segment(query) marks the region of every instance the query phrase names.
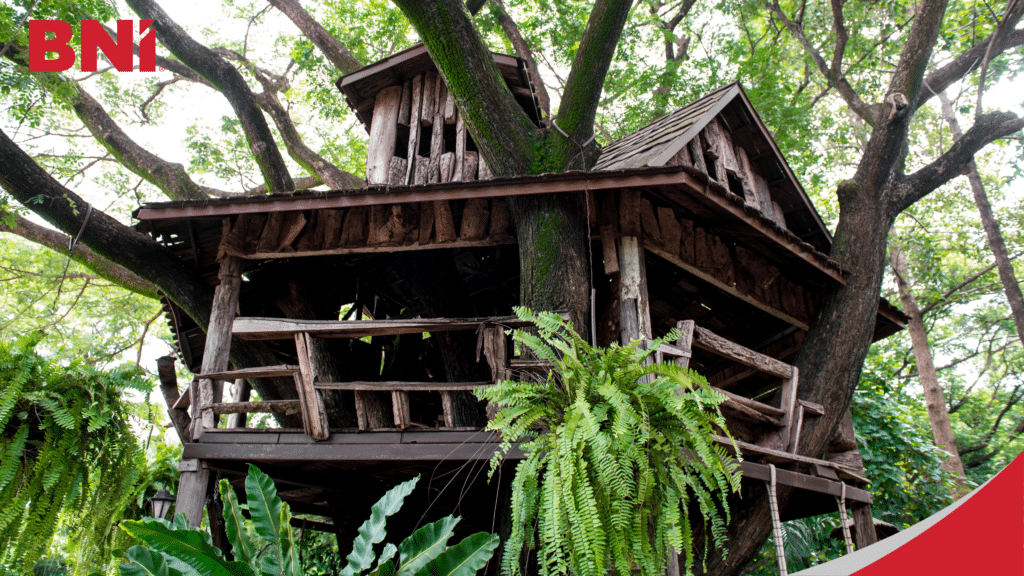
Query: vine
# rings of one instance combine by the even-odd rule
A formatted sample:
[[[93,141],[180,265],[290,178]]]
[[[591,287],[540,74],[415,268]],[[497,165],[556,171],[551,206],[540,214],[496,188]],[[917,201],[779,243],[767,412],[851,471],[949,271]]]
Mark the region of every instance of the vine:
[[[738,453],[731,454],[711,440],[711,434],[724,429],[724,419],[717,406],[726,399],[693,371],[668,363],[643,364],[650,352],[639,348],[639,342],[605,348],[590,346],[557,315],[516,308],[517,316],[536,325],[537,335],[517,329],[513,336],[517,343],[554,367],[544,381],[505,381],[475,391],[478,396],[501,408],[487,428],[501,432],[502,446],[491,461],[492,473],[515,441],[527,455],[518,465],[512,487],[512,532],[505,546],[502,570],[509,576],[521,575],[522,549],[538,546],[537,559],[540,575],[605,576],[609,574],[664,575],[670,547],[684,554],[687,572],[694,563],[693,521],[708,523],[713,546],[724,547],[730,515],[726,495],[739,489]],[[679,337],[674,330],[651,347]]]
[[[12,342],[0,342],[0,428],[3,432],[0,442],[0,563],[30,574],[36,561],[45,553],[58,527],[66,529],[75,566],[81,571],[96,564],[97,554],[107,549],[112,528],[134,495],[143,456],[127,420],[128,408],[121,395],[128,389],[149,392],[150,386],[135,367],[101,371],[78,358],[65,366],[34,351],[42,335],[37,333]]]

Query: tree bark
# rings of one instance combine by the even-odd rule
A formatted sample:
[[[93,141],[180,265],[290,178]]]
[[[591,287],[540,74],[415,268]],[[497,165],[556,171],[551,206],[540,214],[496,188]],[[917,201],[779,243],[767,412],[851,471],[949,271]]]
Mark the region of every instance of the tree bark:
[[[525,60],[531,77],[541,113],[540,117],[546,123],[550,116],[550,98],[539,72],[532,50],[522,35],[518,26],[507,12],[502,0],[490,0],[491,11],[519,56]]]
[[[1024,298],[1014,272],[998,222],[995,217],[978,172],[976,164],[972,159],[966,166],[967,175],[988,241],[989,246],[994,256],[999,274],[1020,341],[1024,344]],[[954,139],[961,139],[962,133],[951,104],[943,92],[938,95],[942,106],[943,115],[950,127]]]
[[[159,297],[157,288],[153,283],[146,280],[129,270],[100,257],[87,246],[78,245],[71,255],[72,259],[90,269],[100,277],[144,297],[156,299]],[[16,214],[6,214],[0,211],[0,232],[8,232],[51,249],[66,257],[71,237],[56,231],[34,223]],[[13,218],[14,226],[5,224],[3,219],[8,217]]]
[[[942,389],[939,383],[922,315],[915,298],[909,288],[909,274],[905,254],[900,250],[894,249],[890,258],[895,273],[900,299],[905,313],[909,316],[908,329],[911,339],[919,377],[924,393],[935,444],[948,453],[948,457],[942,464],[942,468],[954,479],[954,485],[949,494],[956,500],[970,492],[965,482],[966,477],[955,438],[952,431],[950,419]]]
[[[364,67],[351,53],[351,52],[305,10],[297,0],[267,0],[270,4],[279,10],[293,22],[305,36],[309,38],[314,44],[335,67],[345,75]]]
[[[156,2],[149,0],[128,0],[128,4],[141,18],[153,20],[158,38],[175,56],[214,85],[228,100],[239,119],[254,158],[270,191],[276,193],[294,191],[294,186],[266,120],[256,104],[252,92],[239,72],[231,65],[208,48],[195,41],[168,16]]]

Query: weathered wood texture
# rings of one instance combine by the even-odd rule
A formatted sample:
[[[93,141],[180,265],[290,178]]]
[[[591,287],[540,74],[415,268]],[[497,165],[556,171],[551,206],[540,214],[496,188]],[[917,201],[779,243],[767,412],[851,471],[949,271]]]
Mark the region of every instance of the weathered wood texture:
[[[191,423],[191,419],[186,409],[176,407],[180,397],[177,385],[174,357],[165,356],[157,359],[158,373],[161,391],[168,409],[168,414],[181,442],[191,441],[189,430]]]
[[[475,330],[488,324],[496,324],[512,328],[526,326],[526,323],[513,316],[501,317],[412,319],[339,321],[319,320],[296,320],[276,318],[239,317],[235,320],[233,330],[236,337],[251,340],[272,340],[292,337],[296,332],[306,332],[315,337],[332,338],[361,338],[367,336],[378,336],[438,332],[454,330]]]
[[[222,372],[228,368],[232,326],[238,303],[241,281],[242,259],[227,255],[222,261],[219,276],[221,281],[215,291],[211,317],[209,321],[202,367],[202,374]],[[221,382],[208,378],[199,378],[199,402],[192,405],[199,410],[193,412],[193,419],[200,419],[200,425],[193,427],[193,439],[197,439],[204,429],[216,428],[216,418],[211,408],[213,403],[220,402]]]
[[[187,458],[183,457],[179,464],[179,470],[180,474],[176,496],[174,513],[184,513],[190,527],[200,527],[210,478],[210,471],[201,465],[200,460],[195,458]],[[192,445],[192,442],[185,445]]]
[[[391,160],[394,155],[400,106],[402,94],[402,86],[392,86],[383,90],[377,94],[374,109],[367,154],[366,175],[368,184],[380,184],[387,183],[391,167]]]

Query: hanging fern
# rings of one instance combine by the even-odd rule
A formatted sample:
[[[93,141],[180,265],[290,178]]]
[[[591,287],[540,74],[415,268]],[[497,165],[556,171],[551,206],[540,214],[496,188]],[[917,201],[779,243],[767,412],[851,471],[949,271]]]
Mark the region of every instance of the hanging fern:
[[[513,442],[519,441],[527,457],[518,464],[512,486],[512,533],[504,549],[503,572],[510,576],[520,575],[522,549],[536,546],[540,575],[605,576],[609,573],[651,576],[664,574],[669,546],[685,554],[687,572],[694,563],[694,548],[710,542],[694,542],[693,522],[708,523],[714,546],[724,547],[729,516],[726,494],[739,489],[738,457],[711,441],[711,434],[725,427],[718,405],[726,399],[711,389],[700,375],[674,364],[643,364],[649,352],[638,348],[639,343],[605,348],[591,347],[557,315],[517,308],[517,316],[536,325],[537,334],[516,330],[514,340],[554,367],[545,381],[506,381],[475,391],[478,396],[501,408],[487,428],[501,432],[503,444],[491,463],[492,473]],[[679,337],[673,332],[653,345]],[[690,517],[694,504],[701,517]]]
[[[81,571],[96,566],[98,551],[104,550],[112,528],[133,495],[142,454],[126,418],[127,408],[120,395],[128,388],[148,392],[150,388],[136,368],[102,371],[76,360],[65,366],[39,355],[34,350],[39,341],[39,334],[27,336],[13,343],[0,342],[0,482],[0,564],[30,573],[34,564],[46,550],[58,527],[67,531],[74,564]]]

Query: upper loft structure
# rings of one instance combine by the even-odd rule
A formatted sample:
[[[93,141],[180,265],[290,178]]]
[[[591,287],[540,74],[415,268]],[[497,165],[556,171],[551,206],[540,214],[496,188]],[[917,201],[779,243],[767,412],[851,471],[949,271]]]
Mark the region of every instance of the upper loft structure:
[[[658,357],[694,368],[728,396],[722,410],[743,452],[746,481],[769,479],[769,465],[778,466],[777,482],[799,488],[790,518],[834,509],[834,496],[862,505],[871,502],[848,414],[822,459],[799,455],[802,423],[823,414],[823,407],[797,400],[800,387],[829,384],[802,381],[792,364],[827,290],[844,284],[847,273],[827,256],[832,239],[740,87],[732,84],[606,147],[594,171],[493,179],[481,160],[447,90],[422,47],[416,47],[340,79],[338,85],[370,133],[366,189],[145,204],[136,213],[139,230],[152,235],[216,285],[215,307],[205,333],[173,303],[164,301],[181,359],[197,378],[183,394],[169,381],[163,386],[185,446],[179,506],[195,519],[202,506],[182,501],[182,494],[205,494],[204,470],[241,478],[245,462],[255,462],[291,489],[281,492],[294,508],[330,517],[348,513],[337,500],[340,471],[350,485],[445,470],[466,477],[495,451],[495,438],[482,431],[488,416],[468,390],[502,379],[547,371],[543,364],[517,356],[504,329],[518,325],[510,316],[519,299],[518,245],[507,202],[510,197],[539,194],[584,194],[590,210],[593,334],[598,344],[652,339],[678,327],[684,338],[655,352]],[[524,109],[536,106],[528,75],[518,58],[494,55],[500,71]],[[874,332],[876,340],[901,329],[906,318],[881,299]],[[265,430],[246,427],[255,412],[273,412],[283,428]],[[223,382],[236,382],[230,402],[223,396]]]

